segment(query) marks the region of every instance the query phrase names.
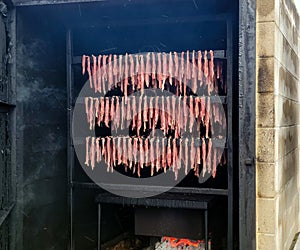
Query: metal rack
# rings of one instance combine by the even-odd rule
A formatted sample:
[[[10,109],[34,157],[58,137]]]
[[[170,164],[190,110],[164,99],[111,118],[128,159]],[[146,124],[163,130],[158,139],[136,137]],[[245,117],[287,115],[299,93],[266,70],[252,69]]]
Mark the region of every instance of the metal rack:
[[[226,56],[221,57],[221,52],[218,57],[226,60],[227,68],[226,76],[227,88],[227,95],[225,99],[227,106],[227,175],[228,189],[198,188],[186,188],[176,187],[171,189],[168,193],[178,194],[183,193],[197,194],[217,196],[226,196],[228,203],[228,214],[227,237],[227,249],[233,249],[233,168],[233,154],[232,150],[233,146],[232,133],[232,114],[233,108],[232,97],[233,93],[232,82],[233,75],[232,68],[232,55],[233,57],[232,48],[232,22],[230,16],[225,15],[217,19],[225,21],[227,25],[227,41]],[[74,188],[100,189],[97,185],[92,183],[75,182],[74,178],[74,147],[71,136],[74,99],[74,67],[81,62],[81,57],[73,55],[73,43],[72,30],[70,29],[66,33],[67,79],[68,109],[68,166],[68,171],[69,191],[68,195],[69,203],[70,238],[70,249],[75,249],[74,241],[73,220],[74,203],[73,196]],[[119,185],[110,186],[110,188],[123,190],[126,188],[139,191],[153,189],[159,190],[161,187],[154,187],[142,186],[138,187]],[[199,18],[198,20],[192,20],[200,22],[204,19]],[[101,209],[99,205],[99,215],[101,215]],[[211,16],[211,20],[216,20],[216,18]],[[98,247],[100,250],[100,242],[98,242]],[[207,16],[204,20],[210,20]],[[97,237],[100,241],[100,235]],[[100,202],[100,198],[97,200]],[[100,229],[99,227],[99,234],[100,234]]]

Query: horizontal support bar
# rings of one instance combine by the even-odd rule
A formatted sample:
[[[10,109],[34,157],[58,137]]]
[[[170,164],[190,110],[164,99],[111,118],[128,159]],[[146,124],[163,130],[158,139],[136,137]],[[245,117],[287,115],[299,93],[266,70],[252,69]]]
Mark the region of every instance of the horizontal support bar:
[[[217,59],[226,59],[226,57],[225,50],[214,50],[214,58]],[[80,64],[81,66],[82,60],[82,56],[74,56],[72,59],[72,64]],[[144,52],[142,53],[137,53],[140,54],[146,54],[150,52]],[[208,52],[208,59],[210,59],[210,55]],[[195,58],[197,59],[197,54],[196,52]],[[179,56],[181,52],[177,52],[178,54]],[[191,58],[191,52],[190,54],[190,60]],[[170,52],[166,52],[167,54]]]
[[[170,193],[187,194],[201,194],[214,195],[227,196],[228,194],[228,190],[226,189],[201,188],[197,188],[177,187],[171,187],[155,186],[137,185],[139,186],[125,185],[107,184],[101,183],[101,187],[102,187],[108,190],[116,190],[114,191],[123,190],[127,190],[141,192],[145,193],[150,192],[166,192]],[[91,189],[101,189],[97,184],[93,183],[74,182],[70,185],[73,187]]]

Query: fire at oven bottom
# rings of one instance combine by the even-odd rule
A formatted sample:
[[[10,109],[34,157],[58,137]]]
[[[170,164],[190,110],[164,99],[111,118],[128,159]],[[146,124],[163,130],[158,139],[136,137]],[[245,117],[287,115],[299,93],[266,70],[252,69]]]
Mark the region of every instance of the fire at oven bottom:
[[[203,240],[196,240],[198,241],[193,240],[176,238],[168,237],[162,237],[161,242],[156,243],[155,246],[155,250],[205,250],[205,241]],[[211,250],[211,241],[209,241],[208,244],[208,250]]]

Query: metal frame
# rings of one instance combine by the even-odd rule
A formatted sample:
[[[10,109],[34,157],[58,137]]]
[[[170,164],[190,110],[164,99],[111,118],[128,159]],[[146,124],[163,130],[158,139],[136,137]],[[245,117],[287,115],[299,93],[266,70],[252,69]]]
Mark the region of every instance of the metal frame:
[[[233,76],[232,65],[233,49],[232,18],[228,15],[221,15],[226,19],[222,19],[227,23],[227,47],[226,51],[227,69],[227,83],[228,89],[227,93],[228,117],[228,131],[227,135],[229,139],[227,140],[228,148],[228,162],[227,166],[228,172],[228,190],[202,189],[198,188],[199,192],[214,195],[227,195],[228,199],[228,214],[227,237],[227,249],[233,249],[233,169],[232,130],[232,113],[233,109],[232,102]],[[68,111],[68,169],[69,191],[69,210],[70,232],[70,249],[74,249],[73,224],[73,190],[75,186],[81,188],[95,188],[95,184],[92,184],[73,182],[74,162],[74,149],[72,143],[71,134],[72,124],[71,126],[72,116],[72,106],[74,98],[73,93],[74,86],[73,75],[73,66],[78,63],[78,57],[73,55],[72,31],[69,29],[66,36],[67,56],[67,77]],[[216,16],[211,16],[211,20],[216,20]],[[176,187],[175,192],[181,189]],[[186,190],[182,190],[181,192],[188,191]],[[99,221],[99,228],[101,223]],[[101,213],[101,211],[97,213]]]

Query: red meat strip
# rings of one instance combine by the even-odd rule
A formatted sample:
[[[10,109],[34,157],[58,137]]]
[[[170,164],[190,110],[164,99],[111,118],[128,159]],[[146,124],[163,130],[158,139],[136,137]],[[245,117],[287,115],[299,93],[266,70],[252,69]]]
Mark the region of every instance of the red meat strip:
[[[103,55],[102,58],[102,85],[103,83],[102,88],[103,92],[105,92],[107,88],[106,89],[107,73],[107,66],[106,62],[108,57],[107,55]]]
[[[119,79],[117,80],[122,81],[123,79],[123,72],[124,74],[123,69],[124,71],[123,66],[123,55],[119,55],[119,67],[118,71]]]
[[[87,122],[89,123],[90,120],[89,115],[89,97],[85,97],[85,110],[87,117]]]
[[[214,148],[213,151],[213,167],[212,174],[213,178],[215,178],[217,170],[217,148]]]
[[[132,129],[133,131],[136,127],[136,119],[137,115],[136,111],[137,112],[136,108],[137,106],[136,101],[136,97],[134,96],[132,96],[132,106],[131,104],[132,110]]]
[[[147,87],[149,87],[150,81],[151,68],[150,57],[150,53],[147,53],[146,59],[146,63],[145,76],[145,82]]]
[[[164,138],[162,138],[162,147],[161,145],[162,151],[161,155],[162,157],[162,166],[164,170],[164,173],[166,173],[167,167],[167,162],[166,157],[167,159],[166,144],[166,139]]]
[[[144,90],[145,74],[145,69],[144,56],[142,55],[140,56],[141,62],[140,60],[141,66],[141,93],[143,96]]]
[[[176,172],[176,165],[178,157],[177,152],[178,154],[177,150],[176,139],[173,138],[172,143],[172,156],[173,168],[173,172],[177,173]]]
[[[147,137],[144,142],[144,154],[145,162],[144,160],[145,166],[148,166],[149,162],[149,152],[150,154],[149,149],[149,140]]]
[[[155,110],[154,108],[155,112],[154,117],[153,132],[154,131],[157,125],[159,118],[159,111],[160,113],[159,108],[159,98],[160,97],[156,96],[155,101]]]
[[[159,53],[157,55],[158,62],[157,69],[157,76],[159,89],[163,90],[163,78],[162,73],[163,75],[162,68],[162,55],[163,54]]]
[[[147,96],[144,96],[144,103],[143,114],[144,130],[145,133],[146,129],[146,128],[148,120],[148,110],[149,112],[148,105]]]
[[[97,155],[96,160],[97,158],[97,162],[98,164],[101,160],[101,155],[100,142],[100,138],[96,138],[96,151]]]
[[[152,69],[152,75],[151,73],[152,78],[152,82],[153,88],[156,88],[157,87],[156,82],[156,62],[155,53],[152,52],[152,67],[151,71]]]
[[[98,118],[99,120],[98,116],[99,112],[99,98],[94,98],[95,104],[94,103],[95,107],[95,116],[97,119],[97,124],[98,122]]]
[[[89,142],[91,137],[89,136],[90,137],[86,137],[86,154],[85,161],[85,165],[89,166],[90,156],[89,158],[90,155],[89,150],[90,146],[89,148]]]
[[[137,84],[136,88],[138,91],[141,87],[141,83],[140,70],[139,55],[135,55],[136,67],[135,71],[137,76],[136,78],[137,82]]]
[[[115,118],[115,122],[114,122],[116,130],[119,128],[120,124],[120,107],[119,98],[120,97],[116,96],[116,109]]]
[[[121,106],[121,130],[125,129],[124,128],[125,118],[126,120],[125,115],[126,117],[125,108],[125,103],[122,97]]]
[[[140,133],[140,130],[142,126],[142,97],[139,97],[138,113],[137,118],[137,134],[139,137]]]
[[[172,114],[171,111],[171,102],[170,98],[172,97],[169,96],[167,97],[166,98],[166,106],[167,104],[166,109],[165,115],[166,119],[166,130],[168,133],[168,127],[172,125],[171,114]]]
[[[163,61],[163,65],[162,80],[162,89],[164,89],[164,87],[168,74],[168,68],[167,59],[167,55],[168,54],[164,53],[162,55],[163,59],[162,57]]]
[[[183,92],[183,88],[182,83],[185,73],[184,75],[185,69],[184,53],[185,52],[181,52],[180,64],[179,77],[179,82],[180,86],[179,91],[181,95]]]
[[[93,88],[92,76],[91,67],[91,63],[90,58],[91,57],[87,56],[87,70],[90,84],[90,88]]]
[[[191,67],[189,53],[190,55],[189,51],[189,49],[186,53],[186,76],[187,80],[190,80],[191,78]]]
[[[161,122],[161,128],[164,132],[164,134],[166,133],[165,128],[166,128],[165,113],[165,103],[164,96],[162,96],[161,99],[161,110],[160,114]]]
[[[149,106],[149,119],[148,117],[149,123],[149,129],[152,130],[153,128],[153,124],[154,112],[154,108],[153,103],[154,105],[153,101],[154,103],[154,97],[150,97]]]
[[[91,130],[93,129],[94,123],[93,125],[94,119],[94,107],[93,100],[95,100],[91,97],[89,97],[90,101],[89,114],[90,131]]]
[[[113,70],[114,82],[114,86],[117,87],[118,79],[119,78],[118,75],[118,60],[117,55],[114,55],[113,58]]]
[[[154,146],[154,138],[151,138],[150,141],[150,153],[151,169],[151,175],[152,177],[154,173],[155,161],[155,153],[154,149],[155,151]]]
[[[191,96],[189,97],[190,101],[190,108],[189,113],[190,117],[189,130],[191,134],[193,131],[193,126],[195,121],[194,118],[194,98]]]
[[[112,138],[108,137],[106,139],[106,145],[107,161],[107,171],[108,173],[111,167],[111,139]]]
[[[91,168],[94,169],[95,165],[95,137],[92,137],[91,146],[90,158],[91,160]]]
[[[109,118],[110,106],[110,102],[109,97],[106,97],[105,100],[105,113],[104,122],[107,128],[108,126],[109,128],[109,122],[110,116]]]
[[[128,55],[126,52],[125,59],[125,74],[124,85],[123,89],[125,98],[125,101],[128,95],[128,85],[129,83],[128,82],[129,74],[128,70],[129,72],[128,59]]]
[[[115,97],[111,97],[110,113],[110,120],[113,121],[115,117],[115,103],[114,105],[115,99],[114,101]],[[115,123],[112,122],[111,124],[113,125]]]
[[[204,138],[202,138],[202,158],[203,168],[202,170],[203,174],[203,178],[205,175],[207,170],[205,169],[207,169],[206,166],[206,143]]]
[[[199,97],[196,97],[194,100],[194,110],[195,118],[198,119],[199,115],[199,110],[200,112],[199,107],[199,100],[200,102]]]
[[[213,82],[214,76],[214,53],[211,49],[210,52],[210,58],[209,67],[209,71],[211,82]]]
[[[143,168],[145,159],[144,158],[144,145],[143,147],[144,141],[142,137],[139,137],[139,149],[140,157],[139,161],[141,168]]]
[[[171,126],[173,130],[174,129],[176,124],[177,118],[177,114],[178,110],[176,110],[176,98],[173,94],[172,99],[172,106],[170,111],[169,112],[173,111],[172,112],[172,117],[171,117],[172,122]]]
[[[160,157],[161,159],[160,155],[161,157],[160,147],[160,143],[159,138],[157,138],[155,147],[156,157],[156,172],[158,172],[160,170],[161,166]]]
[[[107,155],[106,150],[107,152],[105,144],[106,139],[104,137],[102,138],[101,139],[101,153],[104,158],[105,162],[107,162]]]
[[[211,137],[208,141],[208,145],[207,160],[207,167],[208,173],[211,173],[212,169],[212,153],[213,155],[212,148],[212,142]]]
[[[209,72],[208,64],[207,51],[205,51],[204,54],[204,74],[205,78],[208,78]]]
[[[92,54],[93,64],[93,69],[92,76],[93,74],[93,79],[94,89],[96,93],[97,91],[98,86],[97,79],[97,57],[93,55]]]
[[[102,56],[100,55],[98,56],[97,69],[97,91],[101,93],[102,91],[102,78],[101,69],[102,71],[101,66],[101,62]]]
[[[202,123],[204,120],[205,115],[206,105],[205,106],[206,102],[205,97],[201,97],[201,101],[200,105],[201,103],[200,116]]]
[[[167,150],[167,166],[170,167],[172,166],[172,149],[171,140],[169,137],[168,141]]]
[[[103,120],[104,122],[105,108],[105,101],[104,97],[101,97],[100,100],[100,110],[99,108],[100,113],[100,117],[98,119],[98,126],[100,126],[100,124]]]
[[[135,89],[135,78],[136,78],[134,61],[133,56],[132,54],[129,55],[130,69],[130,76],[132,88],[133,92]]]
[[[122,149],[123,163],[125,166],[125,167],[127,171],[128,161],[127,146],[128,145],[126,140],[128,139],[126,137],[122,137]]]
[[[82,75],[86,74],[85,73],[86,67],[86,57],[88,56],[84,55],[82,57]]]
[[[210,98],[207,98],[206,111],[205,118],[206,134],[206,138],[208,138],[209,129],[210,117],[211,107]]]
[[[185,175],[189,174],[188,173],[189,155],[189,151],[188,142],[189,142],[188,138],[185,138]]]
[[[132,113],[131,105],[131,101],[130,99],[127,103],[126,108],[127,108],[126,121],[126,126],[129,126],[130,125],[131,117],[131,111]]]
[[[197,162],[196,160],[197,165],[195,173],[196,176],[199,177],[199,166],[201,163],[201,146],[199,146],[201,145],[197,146]]]
[[[132,169],[133,161],[133,154],[132,143],[132,139],[130,136],[128,139],[128,155],[129,165],[129,169]]]
[[[113,84],[113,74],[112,59],[112,55],[110,54],[108,58],[108,75],[109,89],[111,89]]]
[[[198,69],[198,80],[200,81],[200,85],[201,87],[203,82],[203,78],[202,63],[202,52],[200,51],[198,51],[198,65],[197,63]]]
[[[169,76],[169,81],[170,85],[173,85],[172,79],[174,75],[173,70],[174,72],[173,59],[172,52],[170,52],[169,55],[169,66],[168,64],[169,68],[168,66],[169,70],[168,68]]]
[[[118,137],[117,140],[117,163],[119,166],[122,162],[122,156],[121,141],[121,137]]]
[[[194,143],[194,139],[192,136],[191,140],[190,151],[190,160],[191,164],[190,164],[192,169],[194,169],[195,159],[195,148]]]
[[[117,149],[116,146],[117,148],[117,139],[118,138],[114,137],[112,139],[112,170],[116,165],[117,157],[116,153]]]
[[[188,112],[187,107],[187,96],[184,96],[183,99],[183,109],[184,119],[183,121],[184,125],[183,123],[184,127],[184,131],[188,130],[187,129]]]

